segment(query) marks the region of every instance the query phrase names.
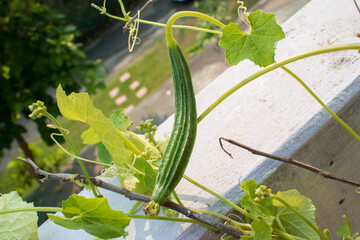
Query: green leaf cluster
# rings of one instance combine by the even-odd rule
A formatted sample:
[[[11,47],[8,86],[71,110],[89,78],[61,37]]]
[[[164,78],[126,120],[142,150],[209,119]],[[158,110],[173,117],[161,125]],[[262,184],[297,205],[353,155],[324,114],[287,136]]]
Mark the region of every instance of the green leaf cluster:
[[[309,199],[302,195],[296,190],[291,190],[284,192],[279,192],[275,195],[272,194],[270,189],[267,189],[266,186],[260,186],[252,179],[241,183],[241,188],[246,193],[241,200],[241,205],[257,220],[251,222],[252,232],[250,235],[244,236],[240,239],[272,239],[272,235],[276,235],[280,234],[285,235],[294,239],[305,239],[312,240],[321,239],[318,235],[300,216],[277,200],[275,199],[280,198],[301,214],[315,226],[316,226],[315,217],[315,208],[310,199]]]
[[[94,93],[97,88],[104,86],[103,80],[106,76],[100,70],[104,66],[99,62],[86,60],[80,43],[75,43],[74,39],[78,33],[75,26],[65,24],[64,16],[43,5],[39,1],[30,0],[26,1],[0,1],[0,57],[0,99],[1,103],[0,112],[0,151],[5,148],[10,148],[12,141],[20,137],[27,130],[17,121],[21,114],[26,117],[29,113],[27,106],[40,99],[45,102],[49,112],[55,116],[59,114],[51,90],[57,87],[60,82],[68,91],[78,91],[84,86],[89,93]],[[43,139],[52,144],[44,118],[35,121]]]
[[[146,140],[145,137],[126,131],[132,124],[128,117],[124,114],[124,109],[120,109],[112,112],[108,118],[99,109],[94,106],[90,96],[86,93],[71,93],[68,97],[59,84],[56,95],[59,109],[63,116],[69,119],[83,122],[89,125],[90,128],[82,133],[81,137],[84,144],[97,144],[99,159],[102,163],[109,164],[114,163],[114,167],[116,168],[121,185],[133,191],[144,194],[148,194],[152,192],[157,173],[151,163],[158,160],[162,155],[156,147],[157,143],[153,137],[151,141]]]

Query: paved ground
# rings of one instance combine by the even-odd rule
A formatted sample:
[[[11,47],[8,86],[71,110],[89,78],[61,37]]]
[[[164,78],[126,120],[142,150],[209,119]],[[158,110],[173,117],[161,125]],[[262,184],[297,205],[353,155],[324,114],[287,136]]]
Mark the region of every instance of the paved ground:
[[[134,122],[135,127],[140,120],[150,118],[154,118],[158,125],[174,112],[174,107],[172,79],[168,79],[155,91],[148,96],[129,113],[129,116]],[[207,46],[205,50],[192,59],[189,63],[192,74],[195,92],[198,92],[225,70],[230,67],[224,59],[223,50],[218,47],[215,40]],[[114,32],[121,31],[121,27],[117,25],[105,34],[106,39],[99,40],[92,45],[88,50],[93,59],[97,57],[95,49],[99,50],[103,56],[97,55],[104,58],[104,62],[115,72],[129,64],[131,60],[140,54],[153,42],[155,38],[163,33],[162,29],[156,30],[153,28],[148,29],[144,34],[151,34],[151,39],[147,41],[144,45],[136,50],[135,54],[131,55],[126,54],[125,51],[119,51],[115,54],[111,51],[107,49],[103,51],[98,46],[109,46],[114,43],[110,43],[111,37]],[[49,182],[39,187],[33,194],[26,199],[28,201],[33,201],[36,206],[60,206],[62,200],[64,200],[73,192],[79,191],[79,188],[69,183],[64,184],[56,182]],[[310,0],[260,0],[258,4],[253,8],[258,9],[262,9],[267,12],[277,13],[278,23],[282,23]],[[88,147],[82,154],[83,157],[92,159],[96,158],[96,151],[94,147]],[[78,165],[76,161],[69,163],[64,169],[65,172],[81,172]],[[92,164],[88,164],[87,167],[92,175],[97,174],[100,169],[94,169]],[[159,0],[156,5],[162,7],[162,3],[166,4],[171,1],[165,0]],[[40,213],[40,222],[45,221],[45,215]],[[157,11],[154,5],[149,11]],[[114,37],[115,43],[118,38]],[[143,34],[142,38],[146,37]]]

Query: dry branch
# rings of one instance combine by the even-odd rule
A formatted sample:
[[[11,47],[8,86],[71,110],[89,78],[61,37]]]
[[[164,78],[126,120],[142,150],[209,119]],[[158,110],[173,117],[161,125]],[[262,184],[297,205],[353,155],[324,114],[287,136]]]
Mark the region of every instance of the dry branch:
[[[360,182],[335,174],[331,173],[315,167],[308,164],[306,164],[295,159],[287,157],[281,157],[260,151],[247,146],[238,142],[234,141],[234,140],[221,137],[219,140],[220,145],[224,152],[228,154],[231,158],[232,156],[229,152],[225,150],[223,146],[222,141],[223,140],[229,143],[247,150],[256,155],[258,155],[266,157],[286,163],[294,165],[300,167],[318,174],[326,178],[327,178],[348,184],[355,186],[360,187]]]

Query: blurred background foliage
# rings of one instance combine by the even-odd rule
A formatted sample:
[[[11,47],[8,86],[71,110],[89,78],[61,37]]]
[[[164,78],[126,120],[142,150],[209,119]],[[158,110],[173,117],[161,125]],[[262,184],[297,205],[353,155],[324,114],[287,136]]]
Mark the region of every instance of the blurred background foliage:
[[[82,44],[74,41],[80,34],[76,26],[68,23],[64,15],[37,1],[31,0],[14,0],[10,1],[0,1],[0,99],[1,103],[0,110],[0,155],[5,148],[10,148],[13,141],[16,140],[26,156],[37,162],[36,156],[22,135],[28,130],[19,122],[19,118],[26,118],[29,113],[28,106],[40,99],[45,102],[49,112],[56,117],[59,113],[54,96],[54,89],[60,84],[69,92],[78,92],[83,89],[92,94],[99,88],[104,87],[103,81],[106,76],[104,66],[98,61],[89,61],[81,49]],[[43,140],[49,144],[53,143],[49,136],[49,130],[46,126],[45,118],[36,120],[37,128]]]

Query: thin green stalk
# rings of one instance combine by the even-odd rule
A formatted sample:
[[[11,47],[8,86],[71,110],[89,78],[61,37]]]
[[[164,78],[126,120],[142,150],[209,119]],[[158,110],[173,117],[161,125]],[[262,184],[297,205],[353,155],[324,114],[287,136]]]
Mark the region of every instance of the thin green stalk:
[[[274,195],[272,197],[276,200],[280,202],[286,207],[292,211],[298,216],[309,226],[317,233],[319,237],[325,240],[329,239],[313,224],[313,223],[302,214],[300,212],[285,201],[282,199]]]
[[[225,203],[232,207],[236,210],[238,211],[246,217],[253,220],[257,219],[255,218],[243,209],[237,205],[233,203],[227,199],[213,191],[202,185],[189,177],[185,175],[182,177],[194,185],[205,191],[214,196]]]
[[[175,190],[172,192],[175,199],[179,205],[184,206],[184,205],[181,200],[178,196]]]
[[[10,209],[0,210],[0,214],[12,213],[21,212],[31,211],[44,212],[61,212],[62,210],[62,208],[58,207],[29,207],[27,208],[22,208]]]
[[[280,229],[284,232],[286,232],[286,231],[279,217],[280,215],[283,211],[282,209],[280,212],[279,211],[275,217],[275,220]]]
[[[121,1],[123,0],[118,0],[119,3],[121,8],[122,13],[124,16],[125,18],[127,15],[123,2]]]
[[[196,27],[192,26],[182,25],[173,25],[173,28],[179,29],[183,29],[192,30],[203,32],[212,33],[220,35],[223,33],[220,31],[219,31],[203,28]],[[129,20],[127,19],[110,14],[105,11],[100,7],[94,4],[91,4],[91,6],[103,13],[106,16],[110,18],[118,20],[127,22]],[[166,24],[156,22],[140,19],[136,19],[133,21],[137,21],[141,23],[146,24],[152,25],[160,27],[166,27]]]
[[[350,44],[341,44],[324,47],[304,52],[268,66],[264,68],[253,74],[236,85],[229,90],[225,93],[207,108],[198,118],[198,123],[200,122],[217,106],[229,96],[243,86],[261,76],[273,70],[295,61],[309,57],[321,54],[338,51],[347,50],[355,50],[360,49],[360,43],[352,43]]]
[[[349,218],[345,215],[342,217],[346,220],[348,227],[348,231],[351,236],[352,234],[352,228]]]
[[[321,100],[305,83],[294,73],[290,70],[284,66],[280,67],[289,74],[301,84],[309,93],[325,110],[338,122],[352,135],[360,142],[360,136],[357,135],[353,129],[352,129],[339,117],[330,109],[324,104]]]
[[[137,155],[141,155],[142,153],[131,141],[126,138],[122,132],[117,129],[116,128],[116,132],[119,137],[123,140],[125,144],[131,151]]]
[[[143,202],[137,201],[132,207],[127,214],[130,215],[128,214],[132,214],[136,212],[139,207],[139,206],[143,204]]]
[[[177,222],[192,223],[199,224],[206,227],[207,228],[216,231],[218,231],[218,229],[192,219],[182,218],[167,217],[159,216],[152,217],[147,215],[140,215],[128,214],[127,216],[131,218],[143,219],[156,220],[174,221]]]
[[[288,240],[295,240],[295,238],[293,238],[293,236],[287,233],[276,228],[273,228],[273,231],[281,237]],[[299,237],[298,236],[296,240],[301,240],[303,239]]]
[[[153,146],[153,145],[141,138],[136,134],[130,131],[127,131],[126,134],[130,135],[134,138],[135,138],[140,142],[145,145],[149,148],[150,148],[152,152],[154,152],[160,159],[162,155],[159,149]],[[156,141],[155,143],[157,144]]]
[[[57,120],[57,119],[47,112],[45,112],[44,115],[50,119],[58,128],[58,129],[62,134],[64,138],[69,145],[72,150],[77,157],[80,157],[78,150],[72,142],[68,135],[61,125]],[[88,173],[83,162],[83,161],[78,158],[77,159],[82,170],[90,187],[92,192],[95,197],[99,197],[92,182]]]
[[[330,235],[330,231],[327,229],[325,229],[324,232],[325,236],[329,239],[327,240],[332,240],[331,236]]]

